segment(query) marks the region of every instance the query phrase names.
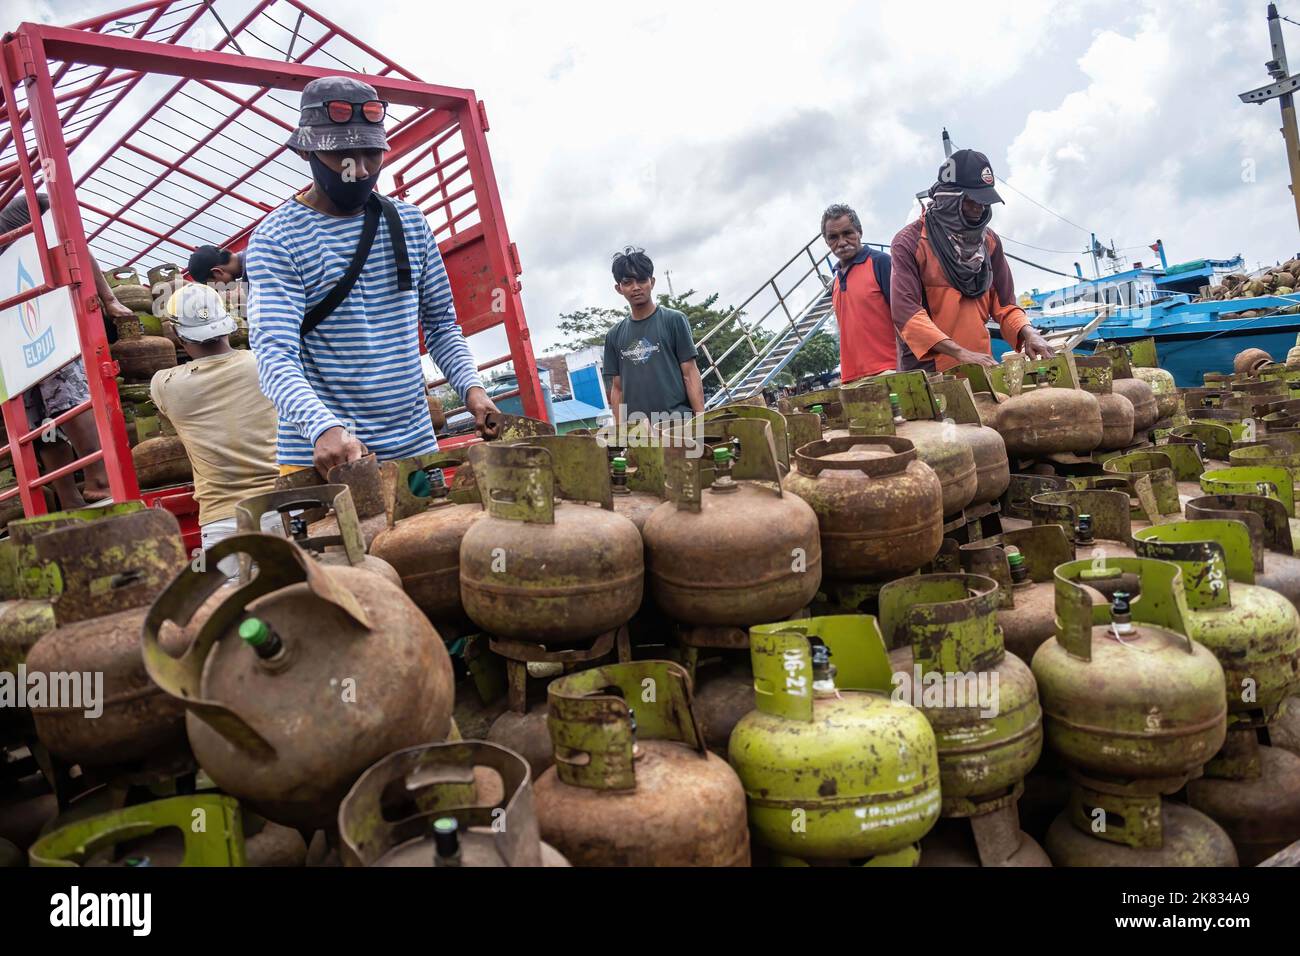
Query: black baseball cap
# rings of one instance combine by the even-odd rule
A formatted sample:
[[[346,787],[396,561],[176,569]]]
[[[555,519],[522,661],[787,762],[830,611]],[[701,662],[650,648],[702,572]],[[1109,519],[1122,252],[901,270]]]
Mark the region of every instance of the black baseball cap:
[[[233,254],[228,250],[211,245],[202,245],[195,249],[188,260],[188,269],[192,282],[205,283],[209,281],[212,269],[227,262]]]
[[[974,150],[962,149],[953,152],[939,169],[938,184],[957,188],[968,198],[983,205],[1004,202],[994,187],[995,179],[987,155]]]

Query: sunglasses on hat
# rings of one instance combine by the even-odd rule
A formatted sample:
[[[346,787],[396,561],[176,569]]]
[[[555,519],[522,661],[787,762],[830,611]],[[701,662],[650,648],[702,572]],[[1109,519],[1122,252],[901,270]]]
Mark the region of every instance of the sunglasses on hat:
[[[387,103],[379,100],[371,100],[361,103],[355,103],[344,100],[331,100],[324,103],[324,108],[330,121],[335,124],[345,124],[351,122],[359,112],[365,121],[376,124],[382,123],[386,117]]]

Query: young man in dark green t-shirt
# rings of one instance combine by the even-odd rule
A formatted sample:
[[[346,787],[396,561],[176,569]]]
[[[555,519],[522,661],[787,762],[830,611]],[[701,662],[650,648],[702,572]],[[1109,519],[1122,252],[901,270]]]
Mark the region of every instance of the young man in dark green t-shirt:
[[[617,423],[625,423],[625,416],[677,414],[687,419],[704,411],[703,389],[690,328],[684,314],[658,305],[653,295],[654,284],[653,263],[643,250],[628,248],[614,257],[612,269],[616,291],[627,300],[632,314],[612,328],[606,335],[603,373],[609,391],[610,405]]]

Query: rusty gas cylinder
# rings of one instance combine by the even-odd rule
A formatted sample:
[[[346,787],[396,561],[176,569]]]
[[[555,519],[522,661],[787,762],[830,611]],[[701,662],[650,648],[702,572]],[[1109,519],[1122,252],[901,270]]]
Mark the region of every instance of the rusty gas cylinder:
[[[1300,609],[1300,558],[1295,553],[1291,522],[1284,504],[1274,498],[1256,494],[1217,494],[1191,498],[1186,503],[1186,515],[1189,520],[1198,519],[1229,518],[1246,524],[1251,538],[1256,584],[1282,595]]]
[[[1142,597],[1132,600],[1121,592],[1112,597],[1108,624],[1099,624],[1092,597],[1082,585],[1082,575],[1093,563],[1080,560],[1057,568],[1058,634],[1039,649],[1032,662],[1045,713],[1047,741],[1069,766],[1073,783],[1069,805],[1048,830],[1045,847],[1057,866],[1121,865],[1159,866],[1171,863],[1236,866],[1236,854],[1226,833],[1206,815],[1161,798],[1197,776],[1225,741],[1227,712],[1223,669],[1210,651],[1187,637],[1186,606],[1179,565],[1145,558],[1107,558],[1104,564],[1141,575]]]
[[[1154,392],[1149,384],[1138,378],[1116,378],[1113,383],[1113,392],[1128,399],[1134,408],[1134,436],[1144,439],[1150,431],[1160,419],[1159,409]]]
[[[700,458],[686,457],[688,449],[674,448],[666,466],[669,499],[652,514],[643,528],[647,560],[647,576],[655,603],[673,620],[695,626],[737,627],[786,618],[808,605],[817,592],[823,572],[817,514],[800,496],[783,493],[770,424],[764,421],[740,419],[721,423],[740,447],[740,459],[733,459],[730,445],[716,445],[709,472]]]
[[[1284,596],[1256,584],[1250,535],[1243,521],[1218,519],[1180,521],[1145,529],[1134,534],[1139,556],[1169,561],[1182,569],[1181,581],[1186,593],[1185,633],[1216,656],[1225,674],[1230,726],[1260,726],[1274,719],[1283,700],[1300,688],[1300,614]]]
[[[1039,759],[1042,747],[1042,719],[1034,678],[1026,662],[1006,652],[995,620],[1000,586],[995,579],[973,574],[930,574],[901,579],[885,585],[880,594],[880,623],[887,643],[894,646],[890,659],[896,692],[921,710],[933,727],[938,748],[943,816],[968,819],[974,834],[982,837],[980,859],[987,865],[1006,866],[1016,856],[1027,865],[1046,865],[1043,853],[1033,853],[1032,840],[1019,830],[1015,809],[1023,780]]]
[[[738,722],[754,708],[754,678],[749,660],[734,657],[713,661],[701,661],[696,668],[693,695],[694,710],[707,747],[718,756],[727,759],[730,736]]]
[[[1039,844],[1018,826],[1014,813],[987,814],[989,825],[979,839],[966,821],[953,818],[940,819],[933,829],[922,840],[920,846],[920,867],[1052,867],[1051,860]],[[980,851],[991,844],[999,855],[991,859],[988,850]]]
[[[347,485],[335,484],[277,491],[244,499],[236,506],[236,529],[242,534],[256,534],[264,529],[265,516],[278,513],[281,521],[280,533],[323,565],[357,567],[379,575],[400,587],[403,580],[390,563],[375,555],[366,553],[350,489]],[[326,512],[326,517],[308,524],[307,516]]]
[[[117,361],[121,374],[126,381],[132,383],[149,383],[156,372],[177,366],[176,347],[164,337],[144,334],[140,318],[134,315],[130,318],[114,320],[120,337],[109,347],[113,359]]]
[[[1111,392],[1097,396],[1102,422],[1102,438],[1096,449],[1102,451],[1123,449],[1133,444],[1135,419],[1133,403],[1124,395]]]
[[[959,514],[976,499],[981,490],[981,475],[972,443],[962,440],[953,424],[934,421],[939,406],[922,373],[908,373],[900,376],[886,376],[840,390],[845,427],[828,432],[824,437],[829,440],[849,436],[895,435],[913,442],[918,459],[933,470],[941,484],[944,516]],[[986,492],[996,485],[996,462],[987,461],[984,485]],[[890,388],[901,388],[907,399],[906,408],[900,395]]]
[[[1273,724],[1269,728],[1270,744],[1300,757],[1300,695],[1294,695],[1284,701]]]
[[[1233,364],[1234,375],[1254,376],[1264,366],[1273,363],[1271,355],[1267,352],[1258,348],[1249,348],[1240,352],[1234,357]]]
[[[1133,367],[1132,372],[1134,377],[1146,383],[1151,389],[1157,405],[1157,414],[1162,421],[1172,418],[1179,410],[1179,394],[1173,375],[1165,369],[1159,368]]]
[[[547,701],[542,699],[532,703],[523,714],[508,708],[493,721],[485,737],[488,742],[501,746],[516,753],[528,762],[534,780],[554,764],[554,754],[549,731]],[[534,665],[529,672],[529,677],[543,677],[535,671],[543,670],[550,676],[559,676],[549,672],[553,665],[544,663]],[[554,670],[562,671],[557,665]]]
[[[1226,731],[1227,711],[1224,671],[1212,652],[1188,638],[1180,569],[1174,564],[1144,558],[1101,558],[1105,566],[1141,575],[1142,597],[1130,599],[1121,593],[1112,599],[1110,625],[1093,625],[1093,599],[1083,587],[1086,572],[1094,571],[1094,562],[1079,560],[1056,568],[1058,633],[1038,649],[1032,664],[1043,705],[1048,741],[1070,765],[1104,778],[1175,778],[1195,775],[1222,745]]]
[[[405,592],[437,626],[462,627],[469,623],[461,602],[459,552],[466,530],[485,514],[467,457],[460,452],[439,452],[414,459],[387,462],[381,467],[389,525],[375,537],[370,547],[370,555],[384,560],[397,570]],[[442,469],[456,467],[456,478],[450,487]]]
[[[344,866],[405,867],[562,867],[570,865],[561,853],[540,838],[529,766],[518,754],[496,744],[474,741],[415,746],[386,756],[360,776],[339,807],[338,824]]]
[[[1228,834],[1203,813],[1176,801],[1162,800],[1153,806],[1153,817],[1146,822],[1159,831],[1162,841],[1157,845],[1136,848],[1124,843],[1110,842],[1089,836],[1071,818],[1068,811],[1058,816],[1049,827],[1044,846],[1056,866],[1091,867],[1237,867],[1238,859],[1234,846]],[[1095,813],[1103,807],[1083,807]]]
[[[1005,442],[997,431],[983,423],[968,381],[950,375],[931,379],[927,384],[938,411],[933,420],[928,422],[922,414],[895,429],[902,438],[929,433],[938,435],[939,440],[958,441],[970,447],[976,466],[977,484],[971,503],[976,505],[992,503],[1000,498],[1008,488],[1010,480],[1010,468]],[[923,393],[913,386],[913,397],[922,396],[918,411],[924,411]],[[908,372],[896,378],[901,385]],[[900,409],[906,410],[906,405],[900,399]]]
[[[1188,805],[1210,817],[1230,835],[1242,866],[1254,866],[1300,839],[1300,757],[1282,748],[1260,745],[1253,727],[1230,731],[1224,748],[1215,760],[1236,765],[1231,772],[1206,775],[1187,784]]]
[[[541,836],[576,866],[749,866],[750,858],[744,787],[730,766],[706,748],[691,707],[689,680],[685,669],[671,662],[649,661],[599,667],[557,679],[548,688],[551,733],[557,762],[539,778],[535,793]]]
[[[729,743],[729,758],[743,782],[749,802],[749,819],[756,838],[784,864],[912,866],[918,860],[917,844],[939,817],[941,803],[935,733],[921,712],[895,695],[885,646],[875,619],[865,615],[844,615],[758,626],[750,630],[756,708],[736,725]]]
[[[1097,398],[1102,422],[1102,438],[1097,447],[1098,452],[1127,448],[1134,443],[1134,406],[1128,398],[1114,390],[1114,371],[1111,361],[1105,357],[1076,357],[1074,361],[1081,388]]]
[[[1103,434],[1100,408],[1096,396],[1077,388],[1077,375],[1067,354],[1044,362],[1026,364],[1026,370],[1038,377],[1037,387],[1012,395],[998,407],[997,426],[1006,444],[1008,455],[1016,459],[1031,459],[1059,453],[1087,454],[1099,445]]]
[[[838,580],[851,581],[886,580],[909,573],[932,561],[941,546],[943,533],[942,486],[931,468],[918,460],[914,444],[905,438],[882,436],[870,438],[840,438],[814,443],[795,452],[795,467],[782,482],[785,489],[810,504],[819,522],[825,576]]]
[[[540,436],[534,444],[479,446],[472,461],[487,514],[465,530],[460,551],[461,600],[470,620],[493,636],[542,644],[571,644],[611,632],[630,620],[641,603],[644,573],[643,545],[634,523],[615,512],[605,452],[592,437]]]
[[[147,489],[187,483],[193,480],[192,465],[184,444],[168,420],[159,415],[160,434],[137,443],[131,450],[132,460],[140,487]]]
[[[39,558],[57,565],[64,588],[53,603],[57,628],[40,639],[27,656],[28,673],[44,673],[48,687],[67,686],[56,674],[77,674],[82,685],[95,674],[95,702],[73,694],[73,699],[30,706],[40,740],[53,754],[70,763],[98,769],[185,756],[183,708],[152,682],[139,653],[139,634],[148,606],[187,561],[175,516],[160,509],[147,509],[42,534],[35,542]]]
[[[359,523],[364,545],[368,551],[376,536],[388,527],[388,520],[385,508],[385,495],[378,462],[376,456],[369,455],[360,459],[336,466],[329,471],[326,483],[347,485],[351,491],[353,504]],[[312,537],[337,535],[339,531],[334,516],[327,516],[312,523],[308,530]]]
[[[216,784],[270,820],[299,828],[332,826],[340,801],[359,774],[383,756],[401,748],[444,739],[452,726],[453,678],[450,660],[440,635],[400,588],[377,574],[356,567],[321,565],[288,540],[265,534],[239,534],[209,549],[205,571],[186,568],[156,600],[143,625],[143,658],[156,683],[187,710],[185,724],[196,759]],[[215,564],[228,555],[247,555],[257,564],[257,575],[218,604],[182,656],[171,656],[159,644],[162,633],[188,627],[191,617],[227,579]]]

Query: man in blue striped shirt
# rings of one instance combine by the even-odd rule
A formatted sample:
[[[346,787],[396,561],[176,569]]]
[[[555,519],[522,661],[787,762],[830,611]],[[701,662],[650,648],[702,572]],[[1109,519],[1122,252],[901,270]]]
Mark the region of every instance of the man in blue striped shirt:
[[[458,325],[445,266],[430,226],[416,206],[390,199],[398,220],[381,215],[370,252],[346,297],[304,335],[304,320],[344,278],[356,253],[388,142],[383,128],[386,106],[371,86],[349,78],[329,77],[309,82],[302,94],[300,125],[286,145],[311,164],[313,185],[267,216],[252,234],[244,266],[249,286],[250,345],[256,357],[261,387],[279,413],[277,456],[282,474],[314,466],[323,477],[334,466],[374,453],[382,461],[428,453],[438,448],[428,409],[419,352],[421,330],[428,351],[482,428],[487,413],[496,411],[479,378],[471,352]],[[394,243],[394,221],[400,221],[401,240]]]

